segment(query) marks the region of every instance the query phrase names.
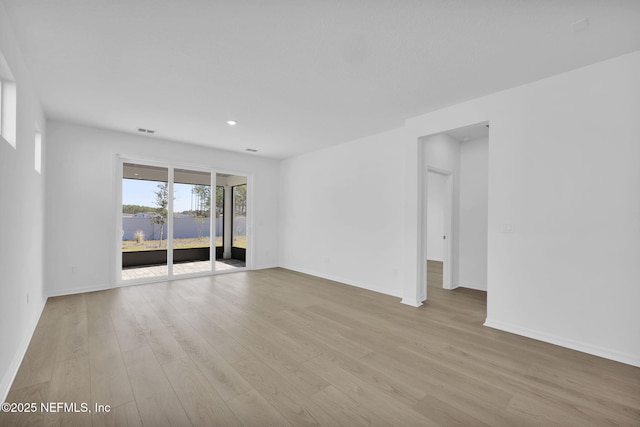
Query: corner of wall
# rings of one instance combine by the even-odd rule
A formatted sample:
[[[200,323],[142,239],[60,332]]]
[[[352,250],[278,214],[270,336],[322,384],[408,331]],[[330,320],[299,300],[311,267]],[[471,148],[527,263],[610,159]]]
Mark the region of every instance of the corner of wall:
[[[0,384],[0,402],[5,402],[14,380],[17,374],[28,348],[32,337],[36,329],[40,316],[44,309],[47,299],[45,297],[39,309],[40,315],[32,320],[32,324],[28,326],[27,330],[21,341],[9,366],[8,366],[4,376]]]

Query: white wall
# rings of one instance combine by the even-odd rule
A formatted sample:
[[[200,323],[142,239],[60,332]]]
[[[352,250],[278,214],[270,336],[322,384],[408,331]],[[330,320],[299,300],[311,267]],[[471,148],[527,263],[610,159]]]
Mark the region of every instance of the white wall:
[[[36,123],[45,131],[45,123],[42,110],[33,90],[29,75],[24,66],[21,55],[13,37],[11,26],[7,19],[3,5],[0,1],[0,49],[9,65],[17,84],[17,131],[16,150],[0,136],[0,402],[4,401],[42,310],[45,299],[43,288],[44,244],[44,181],[48,170],[41,175],[34,170],[34,134]],[[47,151],[47,139],[43,138],[43,152]]]
[[[395,144],[401,141],[403,136],[395,130],[287,160],[281,162],[280,245],[281,265],[287,268],[398,296],[401,290],[400,272],[404,254],[398,250],[401,244],[402,203],[404,190],[402,165],[403,153],[397,150]]]
[[[223,172],[234,171],[248,175],[253,174],[254,200],[250,204],[254,217],[254,267],[259,268],[277,266],[278,228],[278,161],[253,156],[228,152],[163,140],[156,137],[137,136],[54,121],[48,123],[47,133],[49,148],[47,159],[48,173],[46,197],[47,213],[46,230],[47,236],[46,255],[47,293],[53,295],[79,292],[113,286],[115,282],[115,235],[120,226],[116,224],[116,166],[118,154],[139,159],[176,162],[213,167]]]
[[[490,120],[488,234],[488,302],[487,325],[613,359],[640,366],[640,310],[636,307],[640,297],[640,182],[640,145],[637,141],[640,130],[640,51],[428,114],[406,121],[405,159],[418,156],[418,137]],[[407,166],[405,180],[409,197],[405,201],[405,252],[418,245],[413,237],[418,228],[418,215],[410,216],[417,204],[411,197],[411,182],[417,182],[417,172]],[[418,283],[405,282],[404,299],[409,301],[419,299]],[[404,273],[409,277],[415,276],[416,267],[407,262]],[[514,233],[501,233],[503,224],[514,225]]]
[[[640,145],[637,140],[640,130],[640,52],[634,53],[407,120],[403,128],[284,161],[281,173],[281,259],[282,265],[395,295],[401,294],[405,304],[420,305],[418,258],[420,207],[419,192],[420,138],[477,123],[491,121],[488,179],[488,304],[487,325],[640,366],[640,262]],[[502,224],[513,224],[515,233],[501,233]],[[397,276],[390,273],[399,267]]]
[[[487,290],[487,255],[488,243],[487,239],[488,211],[488,138],[482,138],[460,143],[460,162],[459,177],[460,181],[459,208],[460,223],[459,227],[458,246],[459,269],[457,286],[461,286],[481,290]]]
[[[427,214],[427,260],[444,261],[444,242],[442,237],[445,233],[444,211],[445,207],[445,187],[446,179],[445,175],[433,172],[429,172],[427,182],[428,187],[426,192],[428,209]]]

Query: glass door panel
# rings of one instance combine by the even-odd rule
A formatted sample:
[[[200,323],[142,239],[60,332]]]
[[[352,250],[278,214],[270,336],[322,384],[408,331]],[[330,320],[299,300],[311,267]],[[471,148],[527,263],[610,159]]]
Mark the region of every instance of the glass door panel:
[[[132,280],[168,276],[167,262],[167,229],[168,195],[168,169],[164,167],[151,166],[124,162],[123,167],[122,194],[122,261],[121,280]]]
[[[215,260],[223,259],[224,255],[224,222],[225,190],[224,186],[216,185],[216,204],[215,211],[216,215],[215,220],[215,245],[216,253]]]
[[[247,235],[246,221],[247,217],[247,185],[246,184],[236,185],[232,187],[233,210],[232,227],[232,258],[237,260],[246,261]]]
[[[212,203],[211,180],[211,173],[182,169],[174,169],[173,204],[173,275],[179,275],[211,271],[211,207]]]
[[[216,177],[216,255],[215,271],[222,271],[246,267],[247,227],[247,176],[218,173]]]

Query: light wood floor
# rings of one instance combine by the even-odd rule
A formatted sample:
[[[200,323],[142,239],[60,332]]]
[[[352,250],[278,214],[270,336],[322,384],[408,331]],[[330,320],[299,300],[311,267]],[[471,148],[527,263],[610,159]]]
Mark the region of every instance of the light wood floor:
[[[113,409],[109,414],[67,413],[0,414],[0,425],[37,425],[186,426],[190,425],[249,426],[281,425],[286,426],[320,425],[483,426],[574,425],[579,426],[640,425],[640,369],[484,327],[486,298],[483,292],[460,289],[450,292],[431,286],[428,301],[421,309],[404,306],[395,298],[281,269],[272,269],[109,290],[49,299],[9,395],[8,402],[65,402],[110,404]]]

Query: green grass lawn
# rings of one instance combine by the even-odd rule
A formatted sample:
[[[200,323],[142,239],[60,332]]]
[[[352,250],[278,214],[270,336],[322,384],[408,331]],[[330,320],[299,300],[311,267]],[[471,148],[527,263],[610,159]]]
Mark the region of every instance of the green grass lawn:
[[[242,236],[238,236],[234,237],[232,244],[233,247],[241,248],[245,248],[246,250],[246,235]]]
[[[125,252],[141,251],[146,250],[166,250],[167,246],[167,242],[164,238],[161,243],[159,240],[145,240],[141,242],[137,242],[132,240],[128,240],[122,241],[122,251]],[[174,249],[200,248],[202,247],[210,247],[210,241],[208,237],[203,237],[199,238],[188,238],[174,239]],[[246,236],[238,236],[234,238],[233,247],[246,248]],[[222,236],[217,236],[215,243],[216,246],[222,246]]]

